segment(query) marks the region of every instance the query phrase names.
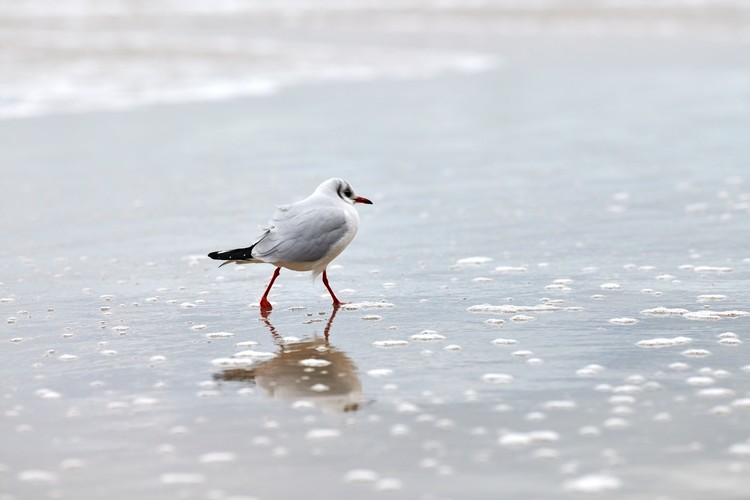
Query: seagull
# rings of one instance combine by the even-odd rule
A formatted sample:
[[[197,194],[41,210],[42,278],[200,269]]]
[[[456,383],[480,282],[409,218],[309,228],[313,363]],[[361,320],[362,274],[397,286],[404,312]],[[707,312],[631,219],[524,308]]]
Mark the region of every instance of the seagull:
[[[248,247],[208,253],[208,257],[217,260],[224,260],[220,267],[227,264],[269,263],[277,267],[260,301],[260,311],[270,311],[272,306],[268,299],[270,291],[282,268],[303,272],[312,271],[313,279],[322,273],[322,280],[333,300],[334,307],[338,307],[341,303],[330,286],[327,277],[326,268],[350,243],[358,230],[359,216],[354,204],[373,204],[369,199],[356,195],[349,183],[339,178],[331,178],[320,184],[310,196],[298,202],[278,207],[261,236]]]

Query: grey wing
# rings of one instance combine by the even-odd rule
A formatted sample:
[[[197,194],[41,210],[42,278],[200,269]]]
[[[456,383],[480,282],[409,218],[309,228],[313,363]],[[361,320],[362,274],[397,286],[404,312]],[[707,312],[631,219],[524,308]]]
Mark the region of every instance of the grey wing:
[[[323,258],[337,242],[343,238],[348,232],[347,219],[342,211],[333,207],[310,207],[287,205],[278,209],[273,218],[268,229],[268,234],[257,243],[253,250],[253,256],[267,262],[314,262]]]

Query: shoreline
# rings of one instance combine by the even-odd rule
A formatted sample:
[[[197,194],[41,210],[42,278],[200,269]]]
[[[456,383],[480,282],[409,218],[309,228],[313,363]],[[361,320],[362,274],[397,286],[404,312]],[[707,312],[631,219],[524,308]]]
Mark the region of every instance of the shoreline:
[[[590,9],[562,4],[524,10],[504,3],[482,7],[432,6],[430,2],[410,9],[391,5],[376,8],[366,3],[360,7],[305,9],[295,4],[263,10],[257,6],[231,13],[220,11],[209,17],[186,6],[185,17],[167,22],[159,8],[87,15],[84,10],[68,20],[77,30],[36,28],[33,13],[11,22],[13,41],[2,53],[8,62],[0,66],[10,76],[0,89],[1,120],[70,112],[117,111],[152,105],[206,102],[282,93],[291,88],[319,84],[429,78],[445,74],[480,72],[504,63],[507,47],[519,44],[645,44],[682,43],[693,45],[720,43],[739,48],[750,44],[750,8],[710,8],[702,6],[644,9],[595,5]],[[44,73],[39,73],[39,61],[49,60]],[[164,30],[154,31],[161,21]]]

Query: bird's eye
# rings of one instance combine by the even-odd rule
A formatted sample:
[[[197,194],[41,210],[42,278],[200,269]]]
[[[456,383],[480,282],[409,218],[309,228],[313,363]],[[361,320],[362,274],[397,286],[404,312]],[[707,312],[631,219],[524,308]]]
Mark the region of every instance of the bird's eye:
[[[348,188],[344,190],[344,195],[348,198],[350,198],[352,195],[353,194],[351,189]]]

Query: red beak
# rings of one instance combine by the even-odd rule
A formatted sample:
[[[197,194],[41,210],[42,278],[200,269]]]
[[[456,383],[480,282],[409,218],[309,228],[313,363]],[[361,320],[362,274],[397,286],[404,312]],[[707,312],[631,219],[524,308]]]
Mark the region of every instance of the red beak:
[[[370,204],[370,205],[374,203],[368,199],[363,197],[357,197],[353,199],[354,203]]]

